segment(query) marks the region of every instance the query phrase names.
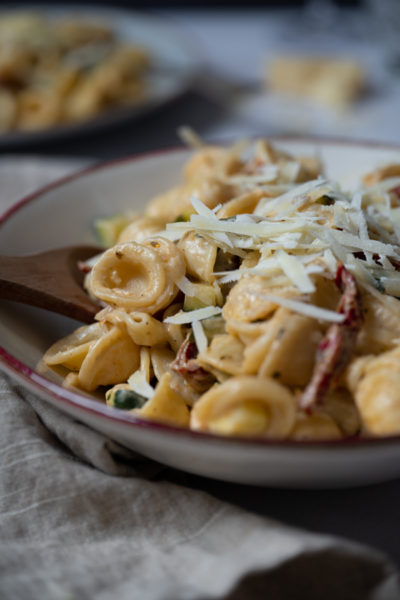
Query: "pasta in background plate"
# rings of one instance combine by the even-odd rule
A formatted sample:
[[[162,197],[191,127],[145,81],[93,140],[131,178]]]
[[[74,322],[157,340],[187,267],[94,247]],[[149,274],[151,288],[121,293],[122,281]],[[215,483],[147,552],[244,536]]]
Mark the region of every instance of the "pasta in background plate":
[[[103,390],[107,404],[144,418],[222,435],[278,439],[338,439],[351,436],[400,434],[400,300],[400,165],[390,165],[365,175],[363,185],[351,194],[324,177],[321,162],[315,157],[293,157],[270,145],[267,140],[241,141],[230,147],[203,146],[192,136],[198,147],[185,167],[181,183],[150,201],[145,214],[121,216],[98,220],[97,227],[111,247],[87,263],[86,289],[100,304],[95,324],[81,328],[53,346],[45,353],[44,362],[51,368],[64,369],[65,383],[86,391]]]
[[[143,48],[118,40],[114,32],[104,24],[79,18],[66,18],[48,19],[38,13],[5,13],[0,16],[0,132],[15,130],[35,130],[44,129],[60,124],[88,120],[113,107],[132,104],[143,98],[146,92],[145,74],[150,65],[150,54]]]

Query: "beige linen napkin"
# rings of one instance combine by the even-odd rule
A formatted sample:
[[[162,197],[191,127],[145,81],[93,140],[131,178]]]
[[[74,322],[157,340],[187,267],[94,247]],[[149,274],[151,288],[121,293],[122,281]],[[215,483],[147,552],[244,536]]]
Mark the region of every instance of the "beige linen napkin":
[[[394,600],[400,597],[395,570],[385,556],[372,549],[332,536],[312,534],[266,518],[258,517],[220,501],[205,493],[163,481],[163,469],[154,462],[144,459],[58,411],[0,374],[0,599],[5,600],[166,600],[259,600],[313,599],[336,600]],[[0,164],[0,201],[2,205],[42,183],[71,169],[71,164],[10,159]]]

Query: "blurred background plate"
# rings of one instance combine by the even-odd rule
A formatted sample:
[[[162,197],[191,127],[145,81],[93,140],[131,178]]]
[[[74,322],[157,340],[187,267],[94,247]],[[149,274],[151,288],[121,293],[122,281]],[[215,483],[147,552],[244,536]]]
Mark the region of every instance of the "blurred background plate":
[[[118,41],[126,42],[143,47],[151,54],[152,65],[145,78],[149,90],[145,97],[129,107],[114,107],[86,121],[58,125],[50,128],[32,131],[11,131],[0,135],[0,150],[11,150],[23,146],[55,141],[59,139],[80,136],[122,124],[126,121],[137,119],[143,115],[157,109],[180,96],[190,88],[201,68],[201,60],[195,44],[181,32],[180,28],[173,26],[168,20],[127,10],[92,6],[78,6],[34,4],[16,6],[11,4],[1,6],[0,17],[6,13],[19,11],[39,14],[51,19],[66,18],[76,18],[105,25],[114,32]]]

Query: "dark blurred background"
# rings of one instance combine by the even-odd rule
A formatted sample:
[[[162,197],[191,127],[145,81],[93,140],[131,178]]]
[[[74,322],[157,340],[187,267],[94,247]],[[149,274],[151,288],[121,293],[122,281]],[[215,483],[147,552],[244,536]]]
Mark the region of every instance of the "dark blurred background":
[[[91,5],[108,5],[132,8],[145,9],[158,8],[162,9],[175,8],[181,8],[186,10],[204,8],[210,9],[227,8],[240,8],[244,9],[257,8],[271,8],[280,9],[284,7],[291,7],[305,5],[306,0],[236,0],[201,0],[203,1],[174,0],[86,0],[79,2],[72,0],[63,0],[64,5],[82,4]],[[349,6],[353,7],[360,4],[363,0],[333,0],[333,3],[339,6]],[[6,2],[0,0],[0,5],[9,6],[19,5],[23,3],[15,2]],[[25,0],[23,4],[41,4],[30,0]],[[49,1],[48,4],[57,4]]]
[[[96,14],[96,8],[131,9],[128,21],[134,18],[134,11],[145,13],[151,20],[154,16],[188,41],[188,50],[193,51],[201,67],[182,92],[174,95],[173,102],[164,102],[157,108],[107,130],[107,144],[102,143],[103,130],[85,131],[83,136],[32,136],[12,145],[0,143],[0,152],[33,152],[107,158],[179,144],[176,132],[181,124],[191,125],[205,139],[209,141],[255,134],[326,135],[389,142],[400,142],[400,126],[397,115],[400,98],[400,54],[398,28],[388,14],[393,10],[400,20],[400,0],[123,0],[64,0],[60,2],[26,0],[13,2],[0,0],[0,8],[47,6],[52,8],[86,6]],[[365,84],[361,93],[341,111],[318,101],[313,105],[296,96],[276,97],[268,79],[268,70],[273,59],[287,54],[336,59],[355,63],[365,72]],[[329,91],[340,88],[332,79]],[[386,14],[380,14],[381,7],[385,7]]]

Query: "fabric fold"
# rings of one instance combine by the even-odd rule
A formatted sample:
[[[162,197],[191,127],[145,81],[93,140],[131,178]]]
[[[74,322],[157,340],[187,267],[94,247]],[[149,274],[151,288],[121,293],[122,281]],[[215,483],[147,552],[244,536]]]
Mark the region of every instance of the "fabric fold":
[[[45,600],[54,598],[142,600],[276,598],[342,599],[375,598],[381,584],[386,584],[395,570],[383,555],[369,548],[331,536],[314,534],[281,524],[275,520],[253,515],[198,490],[189,489],[165,480],[159,466],[122,447],[58,411],[2,376],[1,397],[1,436],[0,591],[3,599],[25,598]]]

